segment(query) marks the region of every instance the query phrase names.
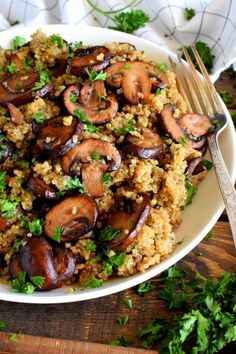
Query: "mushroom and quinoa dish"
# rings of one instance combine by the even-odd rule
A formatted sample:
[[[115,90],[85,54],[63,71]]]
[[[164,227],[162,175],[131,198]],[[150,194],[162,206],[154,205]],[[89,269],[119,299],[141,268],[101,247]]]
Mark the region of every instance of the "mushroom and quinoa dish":
[[[56,34],[47,36],[39,29],[28,42],[19,35],[13,39],[14,49],[8,50],[0,49],[0,263],[0,270],[3,278],[11,282],[12,291],[30,293],[34,290],[49,290],[76,283],[80,288],[101,286],[103,282],[113,277],[126,277],[146,270],[169,256],[175,247],[175,230],[181,222],[183,208],[190,203],[200,181],[206,175],[210,162],[203,159],[206,148],[206,136],[212,129],[211,120],[206,116],[187,112],[185,103],[177,88],[175,74],[169,71],[166,64],[149,60],[142,51],[127,43],[112,43],[101,46],[85,46],[82,42],[69,43]]]

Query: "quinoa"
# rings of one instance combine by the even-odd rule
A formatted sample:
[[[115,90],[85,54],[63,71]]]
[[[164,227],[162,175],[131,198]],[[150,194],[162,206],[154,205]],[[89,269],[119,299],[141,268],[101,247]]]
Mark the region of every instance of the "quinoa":
[[[45,154],[39,154],[36,140],[41,127],[55,117],[61,117],[65,131],[73,126],[74,119],[73,114],[65,111],[63,93],[67,86],[74,84],[80,89],[88,79],[84,73],[75,75],[65,63],[76,55],[66,41],[55,35],[48,37],[39,29],[34,33],[28,46],[11,51],[0,48],[0,66],[7,66],[10,55],[16,55],[20,62],[30,57],[33,67],[40,73],[47,72],[49,83],[54,89],[44,97],[34,96],[30,102],[18,106],[24,117],[22,124],[15,124],[9,117],[8,108],[0,106],[0,135],[14,146],[13,150],[0,164],[2,176],[7,179],[1,191],[1,201],[9,200],[16,205],[17,215],[8,220],[9,226],[5,229],[1,225],[7,220],[2,211],[0,212],[0,267],[5,275],[9,277],[9,263],[15,254],[14,243],[16,239],[25,240],[35,236],[47,238],[45,228],[40,235],[30,231],[29,222],[33,220],[45,220],[45,216],[55,205],[71,195],[77,195],[83,192],[83,162],[79,161],[73,173],[64,173],[62,158],[72,147],[88,139],[99,139],[117,147],[121,155],[121,162],[119,168],[113,171],[104,168],[103,183],[103,193],[94,198],[99,211],[99,217],[93,230],[89,232],[84,237],[61,242],[60,246],[72,253],[76,260],[73,278],[67,283],[74,282],[83,287],[94,279],[104,281],[114,277],[126,277],[146,270],[165,259],[170,255],[175,247],[175,229],[181,222],[187,196],[186,187],[186,180],[196,188],[207,172],[205,170],[195,176],[185,176],[189,160],[203,156],[201,152],[192,148],[187,144],[181,144],[160,132],[160,113],[167,103],[175,107],[174,116],[178,117],[187,112],[186,103],[177,88],[174,74],[168,70],[165,74],[170,85],[151,93],[147,103],[132,104],[123,99],[124,92],[120,86],[112,94],[123,100],[118,112],[102,124],[98,124],[95,129],[86,129],[86,123],[78,134],[73,137],[67,150],[54,155],[45,150]],[[144,224],[131,243],[121,249],[107,249],[102,248],[99,236],[109,215],[116,212],[125,212],[134,205],[141,205],[146,195],[149,201],[149,213]],[[126,151],[123,147],[128,135],[142,140],[145,128],[162,135],[163,150],[159,158],[150,157],[144,158]],[[128,61],[140,61],[150,63],[144,52],[136,50],[132,45],[125,43],[110,43],[105,45],[112,55],[110,64]],[[36,192],[29,181],[37,177],[53,194],[54,200],[47,200]],[[49,144],[59,137],[46,136],[43,144]],[[57,74],[54,68],[61,62],[64,66],[63,72]],[[78,206],[74,205],[70,212],[75,216]],[[88,156],[86,163],[95,163],[92,156]],[[110,162],[111,157],[107,155],[107,161],[103,161],[104,166]],[[114,264],[114,257],[120,257],[118,262]],[[100,54],[99,61],[103,58],[105,54]],[[51,240],[51,244],[55,245],[55,240]],[[143,95],[140,91],[140,102]],[[127,228],[126,235],[131,231]],[[81,105],[80,99],[76,104]]]

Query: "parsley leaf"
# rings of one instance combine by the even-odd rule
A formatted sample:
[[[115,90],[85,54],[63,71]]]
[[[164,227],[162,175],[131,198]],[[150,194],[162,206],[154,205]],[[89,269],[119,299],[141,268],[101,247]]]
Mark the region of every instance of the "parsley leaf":
[[[186,192],[187,196],[186,194],[186,199],[185,206],[186,206],[192,203],[192,200],[197,191],[196,190],[195,186],[190,182],[188,180],[185,184]]]
[[[202,161],[203,166],[205,166],[207,170],[208,170],[212,169],[214,165],[213,164],[211,161],[204,159]]]
[[[205,42],[199,41],[195,43],[196,48],[205,66],[209,73],[210,73],[213,66],[214,59],[215,57],[210,48]],[[188,47],[185,47],[193,62],[193,63],[198,71],[199,69],[199,67],[197,63],[194,55],[192,51],[191,46],[186,46]]]
[[[16,213],[16,211],[19,205],[19,201],[13,201],[9,199],[4,199],[0,201],[0,209],[1,213],[4,218],[10,219],[14,217]]]
[[[234,97],[229,94],[226,90],[221,90],[223,91],[219,91],[219,94],[225,104],[231,104],[233,102],[234,98]]]
[[[103,176],[103,180],[102,178],[103,184],[107,185],[111,185],[110,184],[112,180],[112,179],[109,173],[105,173]]]
[[[118,323],[120,327],[124,327],[127,323],[129,320],[129,316],[127,315],[122,317],[118,319],[117,318],[117,323]]]
[[[168,65],[165,63],[161,63],[157,65],[160,70],[164,72],[167,72],[168,68]]]
[[[57,242],[60,242],[62,229],[60,228],[62,227],[59,226],[55,227],[55,230],[54,228],[52,239]]]
[[[40,81],[35,83],[35,84],[31,90],[33,91],[38,90],[45,86],[46,84],[50,82],[50,74],[48,70],[41,70],[43,71],[39,71],[39,77]]]
[[[122,252],[118,252],[118,253],[112,256],[107,258],[107,259],[103,264],[104,268],[104,272],[109,275],[111,275],[113,272],[113,268],[116,268],[122,266],[124,263],[125,258],[125,254]]]
[[[125,134],[135,130],[135,121],[134,119],[130,119],[130,121],[129,119],[127,125],[123,126],[125,127],[118,128],[114,128],[114,132],[120,134]]]
[[[15,50],[17,47],[21,47],[22,46],[27,42],[25,38],[20,36],[16,36],[13,40],[13,46]]]
[[[186,140],[181,136],[180,135],[179,141],[180,139],[180,143],[182,146],[186,146],[187,144]]]
[[[82,288],[84,289],[87,288],[97,288],[102,286],[103,285],[103,281],[101,279],[95,278],[91,278],[93,279],[89,279],[88,281],[83,282]]]
[[[81,182],[78,177],[74,176],[76,177],[72,177],[67,183],[65,187],[66,191],[67,190],[77,189],[79,193],[84,193],[84,188]]]
[[[17,63],[13,60],[8,66],[7,64],[7,71],[11,74],[17,74],[19,71],[19,69],[17,69],[16,64]]]
[[[100,241],[105,242],[107,241],[111,241],[117,238],[120,234],[121,230],[116,228],[114,228],[110,225],[107,226],[107,227],[100,231],[99,238]]]
[[[54,34],[49,37],[52,39],[53,43],[54,43],[58,46],[57,47],[61,49],[62,48],[63,48],[64,41],[63,40],[61,36]]]
[[[40,112],[36,112],[35,114],[34,112],[33,119],[35,120],[37,124],[42,124],[44,122],[45,118],[45,117],[44,113]]]
[[[94,160],[98,160],[102,157],[100,155],[97,151],[93,151],[90,156],[92,156],[90,157]]]
[[[128,347],[133,343],[130,341],[126,340],[126,339],[123,335],[121,336],[116,340],[113,340],[108,343],[109,345],[116,346]]]
[[[94,71],[91,71],[86,68],[85,71],[87,74],[90,80],[93,81],[100,80],[105,81],[106,79],[106,73],[102,71],[98,72]]]
[[[74,94],[71,94],[70,96],[70,100],[72,103],[76,103],[77,102],[78,96]]]
[[[11,288],[13,292],[18,293],[32,294],[34,292],[35,288],[35,286],[29,282],[26,282],[26,272],[22,271],[21,273],[20,271],[18,278],[12,280],[12,286]]]
[[[45,280],[45,277],[39,275],[37,276],[31,276],[30,279],[32,283],[35,287],[39,289],[42,288],[43,285]]]
[[[150,282],[146,282],[139,284],[139,285],[137,289],[138,294],[141,296],[145,295],[144,294],[149,292],[153,290],[154,288],[155,290],[155,286],[149,281]]]
[[[7,173],[4,171],[0,171],[0,195],[3,193],[6,187],[7,181],[6,183]]]
[[[188,21],[191,20],[196,14],[196,13],[195,9],[191,8],[185,8],[184,13],[184,15],[187,21],[188,19]]]
[[[115,16],[112,20],[116,25],[117,26],[113,26],[109,27],[109,28],[127,33],[133,33],[137,30],[144,27],[149,20],[150,20],[148,15],[142,10],[131,9],[133,10],[126,12],[122,12]]]
[[[95,252],[97,248],[97,246],[93,240],[89,240],[86,246],[86,250],[88,251]]]
[[[83,45],[83,42],[81,41],[77,41],[73,43],[73,45],[76,49],[80,49]]]
[[[97,128],[93,125],[91,121],[89,121],[89,120],[83,112],[77,109],[77,110],[74,111],[73,114],[74,115],[83,122],[86,126],[88,131],[92,133],[95,132],[95,133],[97,132]]]
[[[13,251],[14,253],[18,253],[20,249],[20,248],[27,242],[21,239],[16,239],[14,242],[13,247]]]
[[[31,221],[28,224],[29,230],[32,235],[41,235],[43,232],[43,220],[41,219],[35,219]]]
[[[128,298],[127,298],[123,300],[123,304],[125,304],[131,311],[133,307],[132,299]]]
[[[7,327],[7,323],[3,320],[0,320],[0,329],[3,329]]]

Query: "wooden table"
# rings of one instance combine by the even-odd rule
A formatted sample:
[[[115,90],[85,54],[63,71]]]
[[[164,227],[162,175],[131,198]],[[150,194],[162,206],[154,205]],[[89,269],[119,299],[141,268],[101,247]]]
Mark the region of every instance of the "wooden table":
[[[89,342],[106,343],[113,339],[117,339],[120,335],[124,334],[127,339],[132,341],[134,347],[140,347],[140,341],[137,336],[138,328],[145,325],[152,319],[156,317],[166,317],[170,316],[170,312],[162,301],[158,300],[155,291],[150,292],[143,297],[139,296],[134,288],[113,295],[98,299],[74,303],[55,305],[36,305],[13,303],[0,301],[0,319],[7,321],[6,331],[14,333],[20,331],[26,334],[64,339],[71,339]],[[235,250],[227,217],[224,213],[213,229],[213,235],[211,239],[205,240],[181,261],[177,264],[179,267],[190,268],[210,278],[218,277],[221,272],[227,271],[236,272]],[[232,81],[225,72],[217,85],[220,90],[225,89],[236,97],[236,89],[232,87]],[[129,314],[129,322],[123,329],[115,322],[118,318]],[[130,310],[122,303],[125,298],[132,298],[133,302],[133,309]],[[228,354],[236,352],[236,345],[227,348],[224,352]],[[69,350],[64,352],[70,354]],[[44,354],[48,354],[46,350]]]

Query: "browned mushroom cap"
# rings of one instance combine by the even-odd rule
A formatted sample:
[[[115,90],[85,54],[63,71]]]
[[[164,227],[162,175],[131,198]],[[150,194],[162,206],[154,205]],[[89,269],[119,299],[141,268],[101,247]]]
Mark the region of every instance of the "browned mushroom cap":
[[[53,239],[56,228],[60,228],[60,241],[64,242],[70,240],[78,239],[86,234],[92,230],[96,222],[98,214],[98,208],[96,202],[91,198],[87,195],[83,194],[81,195],[77,195],[65,198],[65,199],[55,206],[46,214],[45,221],[45,233],[49,238]]]
[[[24,117],[22,112],[15,106],[11,103],[7,103],[7,106],[9,110],[10,114],[10,118],[11,120],[14,124],[19,125],[23,123],[23,119]]]
[[[14,147],[13,143],[8,140],[4,135],[0,133],[0,163],[4,163],[7,157],[11,157],[13,155],[15,147]]]
[[[20,271],[25,271],[28,277],[39,275],[44,277],[44,282],[41,288],[36,290],[49,290],[61,287],[73,277],[76,261],[75,257],[70,250],[62,248],[56,248],[54,251],[47,240],[41,237],[32,237],[26,241],[26,244],[22,246],[18,254],[12,256],[9,267],[11,276],[14,278],[18,278]]]
[[[70,86],[63,92],[63,96],[64,104],[69,113],[73,115],[75,110],[79,110],[83,112],[90,121],[94,124],[103,124],[110,121],[116,114],[118,110],[118,102],[113,94],[105,95],[105,87],[103,81],[96,81],[94,82],[85,84],[85,88],[82,88],[81,95],[78,87],[74,85]],[[76,103],[71,102],[71,98],[72,94],[78,96],[78,102]],[[104,99],[100,98],[104,95]]]
[[[48,93],[52,89],[51,85],[47,84],[39,90],[32,90],[36,82],[39,81],[39,74],[35,72],[30,72],[28,73],[20,73],[13,75],[9,75],[3,79],[0,83],[0,104],[4,106],[8,103],[12,103],[16,106],[22,105],[33,101],[35,97],[42,97]]]
[[[174,108],[171,104],[166,104],[160,114],[160,116],[161,124],[164,130],[175,142],[180,143],[182,138],[193,148],[198,150],[202,149],[205,144],[206,140],[205,137],[200,137],[195,141],[189,138],[178,122],[178,120],[173,116],[173,112]]]
[[[129,102],[133,104],[144,103],[148,102],[152,87],[157,87],[164,88],[169,86],[168,78],[165,73],[160,70],[152,64],[138,61],[134,61],[132,62],[121,62],[113,64],[106,70],[106,81],[110,86],[118,88],[122,86],[123,91],[124,95]]]
[[[133,208],[133,213],[129,212],[122,211],[118,211],[111,214],[105,221],[106,225],[110,225],[114,229],[120,230],[119,236],[110,242],[106,243],[105,247],[109,249],[122,250],[126,249],[133,242],[135,238],[141,230],[147,219],[149,215],[151,207],[149,197],[145,194],[141,203],[134,203]]]
[[[94,46],[88,48],[78,49],[75,54],[76,54],[70,61],[70,69],[72,74],[76,75],[80,75],[80,74],[85,72],[85,68],[91,71],[99,71],[105,69],[109,64],[110,60],[113,56],[106,47],[102,46]]]
[[[186,174],[188,178],[192,178],[191,177],[200,173],[207,169],[206,168],[202,163],[202,157],[195,157],[197,158],[193,158],[187,161],[187,172]]]
[[[31,174],[29,177],[27,185],[37,197],[42,197],[48,199],[52,199],[56,198],[57,194],[57,190],[53,186],[49,185],[46,184],[39,176]]]
[[[64,122],[67,117],[61,116],[49,119],[39,126],[38,135],[35,145],[34,152],[37,154],[41,154],[47,152],[50,156],[55,157],[60,156],[65,154],[73,147],[79,142],[83,129],[83,123],[77,119],[73,117],[70,125],[65,125]]]
[[[155,158],[162,154],[163,150],[163,143],[161,138],[160,135],[146,128],[142,129],[142,138],[137,137],[130,135],[126,136],[126,141],[123,146],[123,150],[127,153],[143,158]]]
[[[119,152],[114,145],[110,143],[100,139],[88,139],[83,141],[64,156],[62,160],[62,166],[63,170],[66,174],[70,174],[74,172],[78,161],[84,164],[81,170],[84,188],[85,188],[86,192],[95,198],[101,197],[103,194],[103,185],[102,178],[105,171],[112,171],[116,170],[120,167],[121,161],[121,157]],[[93,160],[93,155],[95,152],[97,156],[97,160]]]
[[[210,118],[206,115],[199,114],[193,113],[183,114],[179,119],[179,123],[189,136],[194,138],[196,137],[200,137],[207,134],[208,133],[212,130],[213,126],[213,125]]]

